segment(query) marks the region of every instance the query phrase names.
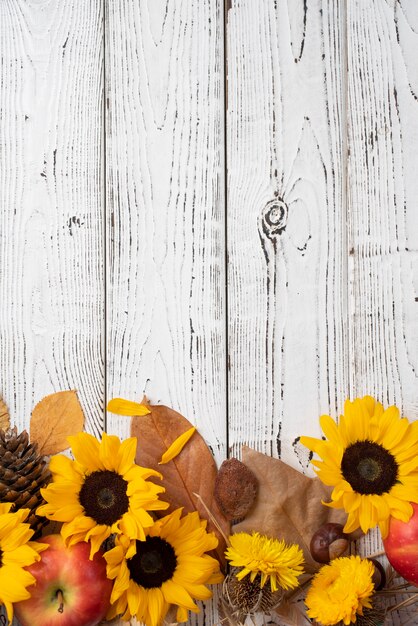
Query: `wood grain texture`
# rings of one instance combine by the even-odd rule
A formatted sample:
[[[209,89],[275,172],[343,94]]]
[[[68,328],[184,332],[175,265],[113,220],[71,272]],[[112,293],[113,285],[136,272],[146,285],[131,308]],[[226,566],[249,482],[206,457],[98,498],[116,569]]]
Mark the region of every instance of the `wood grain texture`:
[[[350,351],[352,356],[351,389],[354,394],[374,393],[385,405],[396,404],[409,419],[418,419],[417,383],[418,379],[418,214],[415,206],[418,193],[417,160],[418,108],[418,4],[412,1],[383,2],[369,0],[349,3],[347,18],[348,48],[348,137],[349,141],[348,176],[348,218],[350,249]]]
[[[310,473],[308,452],[298,443],[300,434],[319,436],[319,414],[339,415],[345,398],[371,393],[387,405],[395,402],[410,419],[418,418],[417,379],[418,357],[418,178],[416,174],[418,129],[418,3],[413,0],[0,0],[0,393],[10,407],[12,422],[24,428],[34,404],[51,391],[76,388],[87,416],[87,430],[99,435],[104,426],[103,401],[118,396],[140,401],[144,391],[153,403],[170,405],[196,425],[220,463],[228,451],[238,455],[243,442]],[[217,623],[216,598],[189,622],[207,626]],[[129,419],[108,415],[107,431],[129,436]],[[367,554],[381,547],[377,532],[358,548]],[[224,105],[225,62],[228,78],[226,124]]]
[[[1,66],[0,111],[0,260],[1,265],[0,326],[0,389],[10,408],[12,420],[21,428],[27,425],[32,408],[45,395],[56,390],[77,389],[87,416],[87,429],[98,434],[103,428],[104,367],[102,349],[104,312],[102,179],[101,168],[102,132],[102,17],[99,3],[94,0],[56,0],[30,1],[14,0],[0,2],[0,44]]]
[[[109,0],[106,21],[106,100],[107,274],[107,395],[139,400],[144,391],[153,404],[165,404],[177,410],[196,425],[220,462],[226,454],[226,398],[225,287],[223,123],[223,14],[221,0],[143,0]],[[201,606],[201,613],[190,617],[190,623],[211,625],[217,622],[216,600]],[[124,436],[129,435],[129,420],[108,414],[108,430]]]
[[[297,442],[301,434],[319,434],[318,417],[322,412],[336,413],[342,407],[348,384],[346,305],[346,273],[344,145],[344,20],[343,3],[309,0],[305,2],[240,0],[231,4],[228,23],[228,243],[229,265],[228,272],[230,388],[229,393],[231,446],[234,453],[243,442],[301,468],[308,466],[308,455]]]
[[[350,346],[350,392],[353,397],[367,393],[374,395],[386,405],[396,404],[404,415],[413,420],[418,418],[417,373],[418,369],[418,216],[416,209],[418,178],[416,174],[418,122],[418,4],[410,0],[383,2],[369,0],[348,2],[347,21],[348,69],[348,172],[347,177],[348,202]],[[359,545],[360,551],[367,555],[382,548],[380,534],[376,531],[369,534]],[[407,616],[404,611],[400,616],[394,616],[393,624],[406,624]]]
[[[139,399],[144,391],[153,403],[163,403],[178,410],[197,426],[218,457],[223,459],[226,437],[225,404],[224,219],[223,177],[223,16],[220,2],[147,0],[143,2],[109,0],[106,32],[107,158],[108,336],[108,397],[117,396]],[[110,415],[109,424],[118,429],[130,427]]]

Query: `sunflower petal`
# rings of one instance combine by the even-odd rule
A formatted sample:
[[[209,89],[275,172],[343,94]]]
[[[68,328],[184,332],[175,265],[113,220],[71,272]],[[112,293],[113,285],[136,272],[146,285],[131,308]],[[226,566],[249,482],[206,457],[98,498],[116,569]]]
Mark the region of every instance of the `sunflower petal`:
[[[186,622],[188,619],[188,610],[183,607],[178,607],[176,615],[176,619],[178,623]]]
[[[90,472],[100,469],[104,469],[103,465],[100,461],[100,445],[98,440],[91,434],[83,432],[75,436],[68,437],[69,442],[74,456],[77,462]]]
[[[388,519],[390,515],[390,510],[389,506],[384,497],[377,495],[372,494],[370,497],[371,502],[377,513],[378,521]]]
[[[346,491],[343,496],[343,503],[345,511],[354,511],[358,509],[361,503],[361,495],[353,491]]]
[[[119,469],[117,466],[117,461],[121,445],[120,439],[114,435],[108,435],[105,431],[102,436],[102,440],[100,448],[100,459],[105,469],[112,471],[114,470],[119,471]]]
[[[374,527],[377,523],[377,510],[373,507],[369,496],[365,496],[362,500],[361,506],[359,508],[359,515],[360,527],[365,534],[370,529]]]
[[[86,541],[90,541],[90,559],[93,559],[94,555],[100,548],[103,542],[109,537],[111,533],[109,527],[105,525],[95,525],[86,535]]]
[[[312,451],[315,452],[321,456],[321,453],[324,447],[325,443],[322,439],[320,439],[312,437],[305,436],[301,436],[300,439],[300,443],[307,448]]]
[[[119,453],[119,457],[117,471],[123,476],[128,472],[135,462],[135,456],[137,448],[137,441],[136,437],[132,437],[123,441],[120,446]]]
[[[140,604],[141,606],[142,595],[139,591],[140,588],[131,580],[130,585],[128,580],[129,587],[127,595],[128,599],[129,611],[132,616],[139,614]]]
[[[193,435],[197,428],[193,427],[185,432],[176,439],[162,456],[161,460],[158,464],[163,464],[167,463],[177,456],[182,450],[186,444],[190,439]]]
[[[389,530],[389,517],[388,519],[382,520],[379,523],[379,527],[382,538],[383,539],[385,539],[387,537]]]
[[[151,588],[147,590],[148,602],[148,613],[150,619],[149,626],[158,626],[161,622],[164,616],[164,598],[162,592],[159,588]]]
[[[393,422],[393,424],[387,430],[383,435],[382,440],[382,445],[387,449],[393,449],[404,437],[409,429],[409,422],[404,418]]]
[[[192,598],[186,588],[179,584],[176,584],[172,579],[162,584],[162,592],[166,601],[170,604],[176,604],[184,607],[192,611],[197,609],[197,606],[194,602]]]
[[[323,432],[327,439],[331,441],[335,444],[340,444],[341,440],[339,433],[338,428],[334,420],[328,415],[322,415],[320,418],[320,425]]]
[[[11,509],[13,505],[13,503],[7,503],[4,502],[0,503],[0,515],[3,515],[9,512],[10,512]]]
[[[120,398],[114,398],[108,402],[107,406],[107,410],[115,414],[126,416],[143,416],[151,413],[150,409],[145,405],[135,402],[127,400]]]
[[[373,416],[375,412],[375,408],[377,404],[374,398],[370,396],[364,396],[362,399],[363,404],[367,411],[370,417],[374,417]]]
[[[358,529],[360,525],[359,521],[358,512],[356,511],[354,512],[350,512],[344,527],[344,532],[346,533],[350,533]]]

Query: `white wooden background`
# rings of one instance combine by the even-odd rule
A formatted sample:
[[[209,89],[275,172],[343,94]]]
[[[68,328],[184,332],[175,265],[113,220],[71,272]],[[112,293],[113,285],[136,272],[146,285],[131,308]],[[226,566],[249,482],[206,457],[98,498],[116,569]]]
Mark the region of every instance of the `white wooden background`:
[[[105,401],[117,395],[140,400],[144,391],[153,402],[171,405],[195,423],[220,461],[229,453],[238,454],[243,441],[306,471],[307,455],[298,443],[300,434],[319,434],[318,416],[325,411],[337,416],[346,397],[369,393],[386,403],[396,403],[410,419],[418,418],[418,2],[409,0],[0,0],[0,389],[19,428],[26,426],[34,404],[49,392],[76,387],[87,415],[87,429],[98,436],[103,428],[127,437],[129,421],[104,414]],[[217,620],[214,604],[205,608],[193,623],[209,626]]]

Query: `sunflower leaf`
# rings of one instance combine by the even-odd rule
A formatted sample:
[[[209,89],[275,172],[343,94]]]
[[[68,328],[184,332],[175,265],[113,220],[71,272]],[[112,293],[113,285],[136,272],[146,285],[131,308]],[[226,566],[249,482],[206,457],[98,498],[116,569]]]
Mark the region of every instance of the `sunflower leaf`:
[[[2,398],[0,396],[0,428],[4,430],[7,430],[10,426],[10,417],[7,405],[6,404]]]
[[[233,527],[233,532],[250,532],[254,530],[273,538],[284,539],[286,543],[297,543],[303,551],[305,559],[305,571],[312,574],[321,566],[312,559],[309,548],[312,535],[326,522],[332,522],[345,523],[346,515],[341,511],[324,506],[320,500],[329,501],[331,489],[327,487],[317,478],[309,478],[280,460],[273,458],[244,446],[242,453],[242,461],[255,475],[259,482],[259,493],[255,504],[245,519]]]
[[[150,414],[139,417],[131,417],[131,435],[136,437],[138,442],[136,461],[139,465],[150,468],[163,473],[163,485],[167,492],[162,495],[162,499],[170,503],[170,508],[162,514],[164,515],[180,507],[187,513],[197,510],[203,519],[208,519],[207,513],[200,500],[204,502],[227,536],[230,530],[229,523],[224,517],[214,499],[214,486],[217,473],[217,467],[211,452],[200,434],[195,432],[185,447],[166,465],[162,469],[159,463],[162,456],[178,437],[193,428],[192,424],[184,417],[170,408],[163,406],[157,406],[149,405]],[[208,529],[214,531],[219,541],[216,555],[221,564],[225,563],[224,551],[226,546],[222,535],[209,520]],[[195,497],[194,493],[199,493],[201,500]]]
[[[83,430],[84,424],[84,414],[75,390],[59,392],[46,396],[37,404],[33,410],[30,422],[30,440],[37,443],[39,453],[45,455],[52,455],[69,448],[68,436],[75,435]]]

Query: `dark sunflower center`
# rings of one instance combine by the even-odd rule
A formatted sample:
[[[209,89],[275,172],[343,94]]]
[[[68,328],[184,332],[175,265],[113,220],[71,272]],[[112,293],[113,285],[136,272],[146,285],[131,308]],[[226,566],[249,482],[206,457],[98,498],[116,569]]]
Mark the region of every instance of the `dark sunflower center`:
[[[2,562],[3,552],[0,547],[0,567],[1,567],[3,563]]]
[[[81,489],[79,495],[79,502],[83,507],[87,516],[95,520],[97,524],[111,525],[121,518],[124,513],[128,511],[129,505],[129,499],[127,495],[127,487],[128,483],[116,472],[108,470],[99,470],[87,476]]]
[[[398,465],[393,455],[381,445],[370,441],[359,441],[347,447],[343,455],[341,466],[342,473],[344,477],[351,486],[355,492],[365,495],[370,494],[380,495],[389,491],[397,481],[398,475]]]
[[[173,575],[177,565],[177,559],[173,547],[167,542],[159,537],[147,537],[145,541],[136,541],[137,553],[130,559],[128,559],[127,564],[130,574],[131,579],[146,589],[151,588],[160,587],[165,581],[170,579]]]

